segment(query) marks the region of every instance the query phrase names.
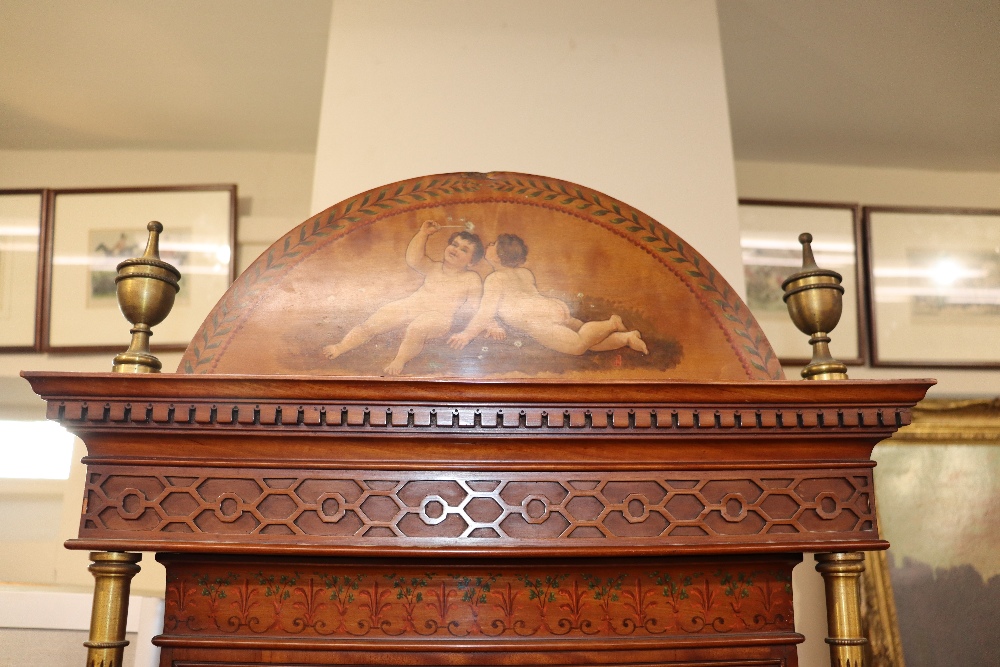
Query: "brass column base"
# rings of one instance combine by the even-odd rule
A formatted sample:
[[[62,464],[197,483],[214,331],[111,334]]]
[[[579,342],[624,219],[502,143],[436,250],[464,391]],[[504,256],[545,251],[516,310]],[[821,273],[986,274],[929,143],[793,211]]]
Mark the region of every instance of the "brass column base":
[[[862,667],[864,663],[864,650],[868,642],[863,633],[860,600],[860,579],[864,569],[864,554],[859,552],[815,554],[816,570],[822,574],[825,582],[828,629],[829,637],[825,640],[830,646],[832,667]]]
[[[93,562],[88,568],[95,578],[89,640],[83,643],[88,648],[87,667],[121,667],[124,648],[129,642],[125,640],[125,635],[130,585],[133,576],[141,570],[137,564],[141,559],[141,554],[120,552],[92,552],[89,557]]]

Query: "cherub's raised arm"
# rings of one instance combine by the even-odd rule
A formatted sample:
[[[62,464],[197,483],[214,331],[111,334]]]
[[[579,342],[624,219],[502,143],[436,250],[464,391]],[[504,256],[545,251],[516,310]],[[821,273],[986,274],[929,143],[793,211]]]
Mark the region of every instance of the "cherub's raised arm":
[[[405,256],[405,259],[408,266],[425,275],[433,269],[435,263],[426,254],[426,245],[428,237],[435,233],[440,229],[440,225],[436,222],[432,220],[428,220],[421,224],[421,227],[408,244]]]
[[[450,337],[448,341],[449,346],[454,349],[462,349],[477,336],[489,327],[495,324],[495,318],[499,304],[501,293],[501,289],[495,273],[486,277],[483,287],[482,298],[477,312],[463,331]]]

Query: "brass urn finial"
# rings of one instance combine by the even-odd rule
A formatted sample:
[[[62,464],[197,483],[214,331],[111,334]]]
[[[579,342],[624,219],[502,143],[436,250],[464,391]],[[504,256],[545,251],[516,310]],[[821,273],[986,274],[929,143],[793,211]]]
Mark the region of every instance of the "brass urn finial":
[[[831,380],[848,379],[846,365],[836,360],[831,356],[829,348],[830,339],[829,335],[841,318],[844,289],[841,285],[843,276],[832,270],[819,268],[816,264],[811,246],[812,234],[804,233],[798,237],[803,247],[803,265],[801,270],[790,276],[782,283],[783,297],[792,320],[799,330],[809,335],[813,350],[812,361],[801,372],[803,378],[810,380]]]
[[[178,282],[181,276],[180,271],[159,258],[159,236],[163,229],[161,222],[151,221],[147,226],[149,233],[147,245],[142,257],[123,260],[117,267],[116,288],[119,305],[124,316],[133,326],[130,330],[132,337],[128,350],[115,356],[112,371],[126,373],[155,373],[160,371],[162,364],[149,350],[150,329],[164,320],[173,306],[175,297],[180,289]]]

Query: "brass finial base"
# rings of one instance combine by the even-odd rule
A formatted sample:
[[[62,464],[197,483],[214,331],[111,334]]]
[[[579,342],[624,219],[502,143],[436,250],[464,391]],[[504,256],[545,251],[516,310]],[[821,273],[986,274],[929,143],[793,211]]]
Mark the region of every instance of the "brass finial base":
[[[175,297],[180,288],[178,282],[181,276],[177,269],[159,259],[159,234],[164,230],[161,223],[154,221],[147,224],[149,236],[143,257],[124,260],[117,266],[118,274],[116,281],[118,301],[123,315],[134,325],[130,330],[132,337],[128,350],[114,357],[112,371],[123,373],[158,373],[163,365],[149,350],[149,340],[152,334],[151,327],[163,321],[172,308]]]
[[[131,578],[141,570],[137,564],[141,558],[140,553],[112,552],[92,552],[90,556],[92,563],[88,568],[95,578],[95,584],[89,638],[83,645],[88,648],[87,667],[121,667],[123,652],[129,642],[125,638],[126,624]]]
[[[838,323],[842,313],[842,296],[845,289],[841,286],[842,276],[835,271],[819,268],[816,264],[811,246],[812,234],[804,233],[798,237],[803,247],[803,266],[801,270],[786,279],[781,285],[785,293],[783,297],[791,318],[799,330],[810,335],[810,343],[813,348],[812,361],[800,372],[803,378],[809,380],[848,380],[846,365],[832,358],[829,347],[830,340],[829,333]]]
[[[868,641],[863,634],[860,606],[860,579],[864,569],[864,554],[859,552],[816,553],[816,569],[823,576],[826,594],[828,629],[829,636],[825,642],[830,645],[831,663],[832,667],[863,667],[864,649]]]

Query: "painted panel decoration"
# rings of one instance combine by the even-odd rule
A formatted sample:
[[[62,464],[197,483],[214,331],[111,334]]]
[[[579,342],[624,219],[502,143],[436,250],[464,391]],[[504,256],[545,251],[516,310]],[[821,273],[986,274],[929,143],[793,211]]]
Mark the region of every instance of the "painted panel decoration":
[[[756,320],[729,285],[707,261],[668,229],[621,201],[565,181],[510,173],[460,173],[416,178],[368,191],[329,208],[279,239],[244,272],[203,324],[182,359],[180,372],[363,376],[597,379],[781,379],[781,368]]]
[[[1000,366],[1000,348],[997,344],[1000,327],[1000,211],[967,209],[918,209],[866,207],[864,211],[865,229],[869,243],[873,340],[873,366],[943,366],[966,367]]]
[[[171,554],[158,557],[167,567],[164,632],[174,636],[209,634],[240,637],[289,637],[360,642],[382,640],[463,639],[475,644],[501,639],[514,651],[520,642],[543,639],[628,638],[643,640],[768,631],[790,633],[794,630],[789,560],[764,559],[638,562],[582,565],[572,570],[547,564],[512,566],[504,564],[485,569],[460,563],[429,562],[422,564],[309,560],[232,564],[204,557],[187,558]]]

